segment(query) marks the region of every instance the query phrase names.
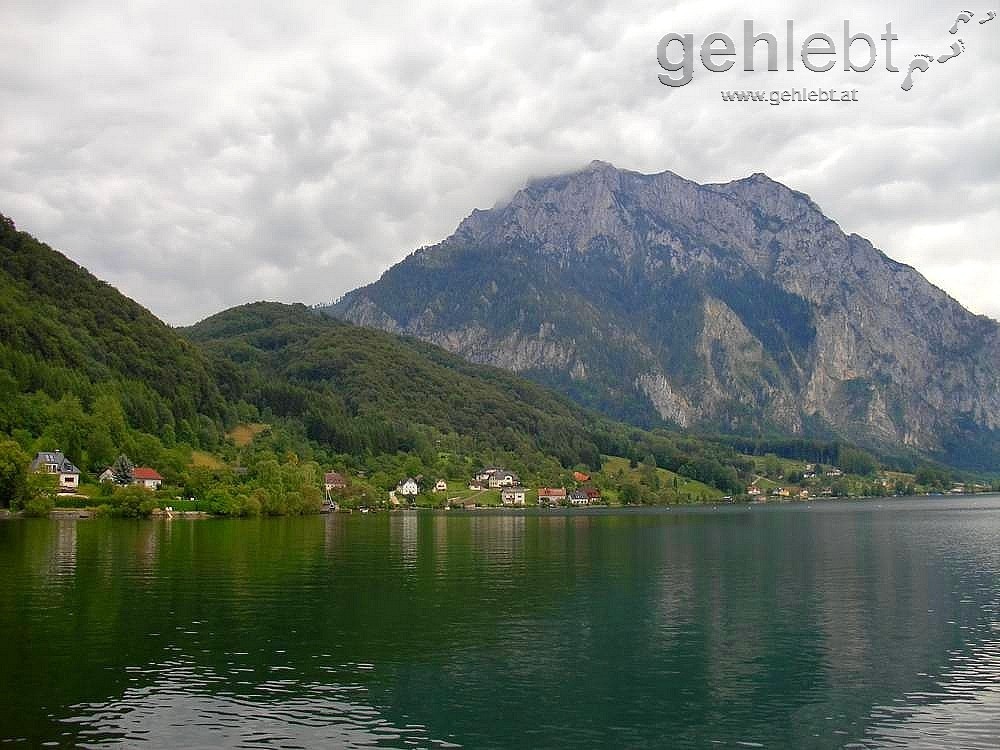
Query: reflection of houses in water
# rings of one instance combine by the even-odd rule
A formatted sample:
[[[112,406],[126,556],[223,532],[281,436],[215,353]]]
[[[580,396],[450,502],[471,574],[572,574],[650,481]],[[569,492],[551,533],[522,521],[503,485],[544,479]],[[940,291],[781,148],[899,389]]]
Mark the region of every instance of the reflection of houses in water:
[[[342,546],[345,533],[345,524],[342,519],[335,513],[330,513],[325,516],[323,545],[325,553],[329,556]]]
[[[389,514],[389,528],[391,545],[393,550],[398,549],[402,566],[407,569],[415,568],[418,554],[417,548],[418,532],[418,511],[400,511]]]
[[[526,521],[526,515],[482,515],[471,519],[472,527],[472,539],[476,549],[484,553],[486,558],[490,564],[509,564],[516,558],[520,557],[524,544]]]
[[[446,568],[448,545],[448,515],[439,514],[434,516],[433,521],[433,529],[432,540],[435,560],[434,564],[435,568],[438,572],[443,572]]]
[[[53,553],[52,566],[54,575],[75,575],[77,564],[77,520],[60,519],[55,522],[56,527],[55,534],[55,545]]]
[[[136,550],[137,550],[137,567],[146,571],[152,571],[155,566],[161,542],[160,534],[164,525],[168,526],[171,524],[157,524],[143,523],[139,527]],[[152,582],[153,577],[147,577],[147,581]]]

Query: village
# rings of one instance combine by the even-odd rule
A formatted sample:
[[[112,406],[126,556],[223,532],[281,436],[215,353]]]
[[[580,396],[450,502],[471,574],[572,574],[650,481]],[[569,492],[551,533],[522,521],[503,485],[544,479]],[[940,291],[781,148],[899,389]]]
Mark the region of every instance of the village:
[[[419,494],[429,491],[430,495],[442,498],[435,505],[444,509],[472,509],[496,507],[496,503],[487,502],[487,493],[492,493],[494,498],[499,490],[499,507],[515,508],[531,506],[544,507],[581,507],[608,504],[603,501],[601,490],[594,486],[591,475],[580,471],[573,471],[574,487],[540,487],[533,489],[524,486],[517,473],[500,467],[485,467],[477,472],[466,486],[466,491],[460,494],[449,494],[449,484],[443,478],[429,483],[422,477],[408,477],[399,482],[395,489],[389,492],[389,503],[392,508],[410,504]],[[327,474],[327,490],[328,496],[332,488],[330,484],[331,474]],[[340,482],[344,480],[339,475],[335,475]]]
[[[392,489],[380,491],[362,476],[335,470],[322,471],[315,481],[323,481],[314,507],[301,512],[337,512],[420,509],[467,510],[537,508],[566,509],[637,504],[670,504],[734,502],[801,502],[842,497],[899,496],[917,494],[962,494],[989,491],[989,485],[953,483],[931,487],[914,484],[914,476],[893,472],[879,472],[868,477],[847,474],[838,467],[780,459],[770,454],[752,459],[754,470],[744,492],[731,496],[670,471],[616,457],[605,457],[601,473],[594,474],[579,469],[566,471],[560,484],[531,486],[516,472],[501,466],[485,466],[463,480],[419,475],[400,478]],[[126,487],[147,491],[142,495],[147,515],[232,515],[171,484],[155,467],[134,465],[124,454],[95,476],[97,484],[81,485],[82,473],[70,457],[58,450],[38,452],[28,468],[32,473],[51,477],[57,508],[99,509],[104,502]],[[226,469],[233,475],[244,475],[247,471],[238,467]]]

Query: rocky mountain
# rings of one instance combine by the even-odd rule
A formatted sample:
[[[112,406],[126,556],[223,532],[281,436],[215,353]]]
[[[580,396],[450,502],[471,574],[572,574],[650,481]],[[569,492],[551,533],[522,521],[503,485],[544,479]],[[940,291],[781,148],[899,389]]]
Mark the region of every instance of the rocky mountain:
[[[506,204],[473,212],[447,240],[413,253],[374,283],[349,294],[326,311],[356,324],[417,336],[477,362],[497,365],[558,387],[584,404],[643,425],[662,421],[696,429],[841,437],[884,450],[908,449],[964,466],[994,468],[1000,463],[1000,324],[969,312],[909,266],[893,261],[862,237],[846,233],[807,196],[759,174],[729,183],[701,185],[668,172],[646,175],[595,162],[580,172],[532,181]]]

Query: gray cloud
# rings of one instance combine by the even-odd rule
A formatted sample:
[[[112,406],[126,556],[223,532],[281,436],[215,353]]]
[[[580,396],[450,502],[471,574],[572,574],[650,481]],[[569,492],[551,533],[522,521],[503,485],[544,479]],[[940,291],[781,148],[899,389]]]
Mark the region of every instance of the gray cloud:
[[[640,171],[669,170],[701,182],[731,180],[760,170],[810,195],[847,231],[861,233],[898,260],[911,263],[973,310],[1000,318],[995,232],[1000,218],[1000,106],[994,93],[1000,72],[999,23],[962,29],[967,51],[917,77],[913,91],[900,91],[901,76],[877,67],[868,73],[709,73],[698,66],[691,85],[672,90],[656,81],[655,42],[668,31],[741,35],[745,12],[737,2],[699,3],[622,2],[416,3],[327,4],[286,1],[279,3],[222,3],[183,9],[161,2],[128,4],[7,2],[0,12],[0,92],[8,104],[0,124],[0,210],[173,323],[188,323],[230,305],[262,298],[313,303],[327,301],[371,280],[414,248],[441,240],[472,210],[504,200],[528,178],[574,168],[597,158]],[[784,35],[784,20],[794,18],[799,41],[812,30],[839,34],[844,17],[858,30],[877,35],[889,20],[898,36],[894,62],[903,69],[916,52],[943,53],[954,38],[946,33],[958,10],[933,3],[839,4],[834,13],[805,0],[763,5],[752,12],[758,30]],[[804,87],[858,88],[861,102],[840,105],[723,103],[720,89]]]

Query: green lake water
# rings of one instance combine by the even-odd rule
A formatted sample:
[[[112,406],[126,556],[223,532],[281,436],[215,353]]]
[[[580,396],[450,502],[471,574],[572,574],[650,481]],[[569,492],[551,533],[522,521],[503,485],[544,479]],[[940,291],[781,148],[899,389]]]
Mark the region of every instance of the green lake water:
[[[1000,496],[665,510],[489,513],[399,513],[237,521],[0,520],[0,746],[243,747],[662,748],[707,747],[828,748],[996,748],[1000,742]]]

